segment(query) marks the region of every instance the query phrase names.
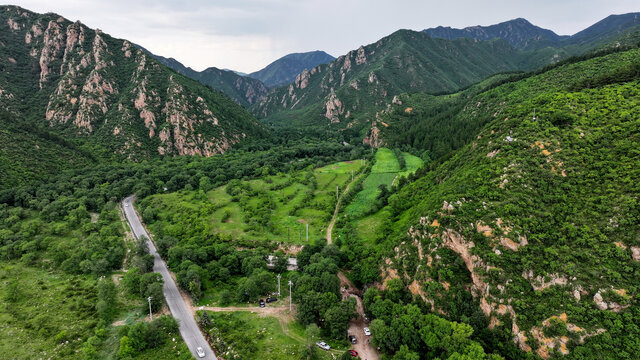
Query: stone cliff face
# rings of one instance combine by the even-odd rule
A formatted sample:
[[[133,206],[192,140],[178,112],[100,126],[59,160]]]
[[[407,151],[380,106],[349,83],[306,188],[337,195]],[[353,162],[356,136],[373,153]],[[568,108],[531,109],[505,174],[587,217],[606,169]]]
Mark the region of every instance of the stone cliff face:
[[[114,39],[98,30],[93,30],[78,22],[73,23],[53,14],[40,15],[15,7],[0,7],[0,16],[5,27],[0,38],[2,52],[9,53],[7,60],[12,66],[0,79],[0,97],[9,99],[15,92],[25,94],[32,103],[24,110],[28,115],[41,118],[51,128],[83,141],[96,142],[125,157],[138,158],[158,155],[196,155],[209,156],[224,152],[231,146],[248,135],[260,133],[261,126],[243,109],[224,96],[170,71],[126,40]]]
[[[304,117],[314,120],[318,124],[332,124],[341,129],[352,128],[358,131],[370,125],[376,113],[385,108],[395,96],[403,93],[424,91],[435,92],[454,90],[496,72],[515,68],[510,59],[519,56],[516,50],[505,43],[493,44],[470,41],[465,39],[453,41],[432,38],[423,33],[401,30],[382,39],[375,43],[353,50],[329,63],[301,72],[291,84],[273,90],[250,109],[257,117],[266,118],[274,114],[295,110],[304,113]]]

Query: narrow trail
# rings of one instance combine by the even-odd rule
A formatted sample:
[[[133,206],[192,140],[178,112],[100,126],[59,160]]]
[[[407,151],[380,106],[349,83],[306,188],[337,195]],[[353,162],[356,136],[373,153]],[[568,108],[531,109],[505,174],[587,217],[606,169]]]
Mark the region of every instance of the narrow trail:
[[[363,175],[361,174],[360,174],[352,180],[346,187],[341,194],[336,204],[336,206],[331,220],[327,228],[327,233],[326,237],[327,241],[327,245],[332,243],[332,231],[339,212],[340,207],[342,200],[344,196],[349,190],[352,184],[358,180]]]
[[[357,340],[356,344],[351,347],[359,353],[359,358],[369,360],[380,360],[380,356],[374,347],[369,343],[371,336],[364,336],[364,328],[368,326],[368,322],[365,317],[361,291],[355,287],[342,271],[338,271],[338,275],[343,299],[350,297],[355,298],[357,305],[358,318],[350,320],[348,334],[356,336]],[[349,183],[337,201],[333,216],[327,230],[326,240],[328,245],[332,243],[332,231],[339,212],[343,197],[349,190],[352,184],[362,176],[361,174]]]

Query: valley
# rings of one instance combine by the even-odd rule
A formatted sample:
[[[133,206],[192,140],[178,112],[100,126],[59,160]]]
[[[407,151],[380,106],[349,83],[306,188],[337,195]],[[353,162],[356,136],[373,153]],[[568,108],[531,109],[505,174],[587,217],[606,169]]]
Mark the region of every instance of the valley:
[[[52,13],[40,14],[15,6],[0,6],[0,355],[8,359],[202,359],[533,360],[638,359],[640,312],[637,278],[640,273],[640,142],[640,14],[612,15],[573,35],[559,35],[520,18],[487,26],[399,30],[335,58],[322,51],[289,54],[248,75],[211,66],[199,72],[171,58]]]

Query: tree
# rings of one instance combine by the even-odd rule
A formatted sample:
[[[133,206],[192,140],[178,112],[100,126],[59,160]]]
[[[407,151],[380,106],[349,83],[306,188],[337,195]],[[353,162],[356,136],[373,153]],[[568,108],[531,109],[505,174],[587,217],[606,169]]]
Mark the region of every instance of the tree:
[[[347,300],[343,301],[339,304],[330,308],[330,309],[325,312],[324,316],[326,329],[330,336],[335,339],[340,339],[344,337],[348,328],[350,319],[356,315],[356,301],[352,297]]]
[[[148,324],[144,322],[138,322],[131,326],[127,335],[131,346],[137,353],[147,348],[147,340],[149,328]]]
[[[306,360],[310,360],[317,359],[318,357],[316,345],[315,346],[316,339],[318,339],[320,334],[320,330],[316,324],[309,324],[305,330],[306,342],[301,355],[300,359]]]
[[[207,310],[203,311],[201,316],[200,317],[200,322],[201,326],[207,329],[212,325],[211,322],[211,320],[209,316]]]
[[[135,267],[129,269],[123,277],[122,283],[126,290],[131,294],[135,294],[140,292],[140,283],[141,277],[139,269]]]
[[[408,346],[404,345],[401,345],[399,351],[393,356],[393,360],[420,360],[420,357],[418,353],[409,350]]]
[[[118,350],[117,357],[119,359],[128,359],[134,356],[135,356],[136,352],[132,345],[130,340],[128,336],[123,336],[120,340],[120,345]]]
[[[150,295],[152,299],[151,302],[151,306],[152,312],[157,312],[161,310],[165,303],[165,298],[163,292],[163,282],[156,282],[151,284],[147,288],[146,296],[149,297]]]

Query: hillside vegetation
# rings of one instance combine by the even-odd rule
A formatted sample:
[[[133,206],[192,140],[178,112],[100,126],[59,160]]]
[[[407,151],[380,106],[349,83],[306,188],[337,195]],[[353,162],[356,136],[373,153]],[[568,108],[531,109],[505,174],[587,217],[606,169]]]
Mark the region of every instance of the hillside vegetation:
[[[13,6],[2,6],[0,10],[0,104],[2,123],[11,122],[19,129],[28,129],[38,136],[49,140],[62,138],[73,147],[64,145],[65,149],[49,141],[30,136],[26,142],[11,142],[12,162],[5,163],[10,183],[23,183],[52,174],[47,165],[31,173],[18,167],[29,162],[25,157],[30,153],[41,160],[52,154],[51,163],[67,163],[64,167],[87,164],[82,159],[89,155],[100,160],[140,160],[163,155],[196,155],[209,156],[225,152],[234,144],[246,138],[261,137],[265,130],[248,112],[224,95],[168,69],[128,42],[89,28],[79,22],[73,23],[55,14],[38,14]],[[55,156],[54,152],[62,149],[62,156]],[[17,137],[26,137],[18,132]]]
[[[521,56],[518,51],[503,41],[481,42],[465,39],[451,41],[431,38],[427,34],[404,30],[400,30],[374,43],[350,52],[327,65],[321,65],[302,73],[293,84],[273,90],[266,98],[252,107],[253,111],[266,122],[284,125],[314,125],[333,124],[342,129],[356,125],[357,130],[375,118],[375,112],[390,103],[395,95],[406,92],[425,91],[436,92],[457,90],[498,72],[521,69],[538,65],[537,59]]]
[[[638,142],[640,50],[633,49],[559,66],[516,82],[508,82],[475,95],[454,117],[486,124],[470,143],[451,156],[419,172],[419,176],[389,197],[387,211],[391,218],[379,247],[385,264],[381,279],[400,281],[413,295],[434,310],[457,322],[472,318],[478,309],[487,320],[474,325],[487,346],[500,346],[502,355],[513,358],[522,357],[504,341],[492,344],[491,337],[508,338],[521,350],[546,358],[564,355],[568,358],[634,358],[639,334],[635,324],[639,317],[635,280],[640,268],[640,248],[636,226],[640,212],[636,196],[638,189]],[[374,341],[396,350],[400,346],[374,336]],[[463,304],[470,295],[476,308]],[[384,332],[389,323],[377,323]],[[358,276],[364,276],[363,269],[358,269]]]
[[[294,82],[297,76],[305,70],[310,70],[315,67],[322,64],[326,64],[334,60],[334,57],[322,51],[314,51],[310,52],[289,54],[275,61],[258,71],[248,74],[248,77],[260,80],[267,86],[271,88],[286,85]]]

